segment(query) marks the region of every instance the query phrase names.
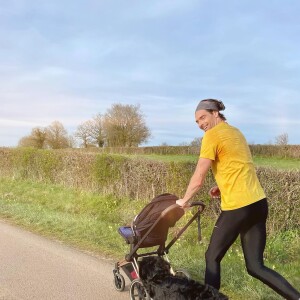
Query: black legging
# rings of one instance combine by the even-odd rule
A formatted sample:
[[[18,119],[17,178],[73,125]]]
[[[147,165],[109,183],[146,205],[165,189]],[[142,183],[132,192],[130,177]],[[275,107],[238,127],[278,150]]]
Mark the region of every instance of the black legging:
[[[206,262],[205,283],[206,283],[218,289],[220,288],[220,262],[229,248],[240,234],[241,241],[247,269],[248,273],[252,276],[260,280],[286,299],[292,300],[296,300],[300,299],[300,293],[295,289],[280,275],[276,272],[264,266],[263,257],[266,241],[266,221],[268,213],[268,204],[266,198],[259,201],[239,209],[228,211],[222,211],[217,221],[211,237],[210,243],[206,255]]]

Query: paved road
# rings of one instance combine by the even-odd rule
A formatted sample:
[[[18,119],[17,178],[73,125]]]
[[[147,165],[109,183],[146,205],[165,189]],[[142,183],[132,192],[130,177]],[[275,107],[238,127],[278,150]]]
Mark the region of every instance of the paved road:
[[[0,220],[0,300],[96,300],[129,299],[128,284],[129,283],[127,279],[125,292],[114,291],[112,270],[114,266],[114,262],[84,253],[55,241],[49,240],[4,222]]]

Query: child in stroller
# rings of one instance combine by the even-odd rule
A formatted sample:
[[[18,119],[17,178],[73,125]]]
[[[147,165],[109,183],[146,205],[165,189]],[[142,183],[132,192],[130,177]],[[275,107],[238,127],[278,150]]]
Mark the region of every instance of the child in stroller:
[[[201,239],[200,224],[200,215],[205,206],[202,202],[195,202],[191,203],[190,207],[194,206],[198,206],[198,210],[181,230],[174,237],[167,246],[165,245],[168,235],[169,228],[174,226],[177,221],[184,215],[184,210],[176,204],[178,197],[172,194],[166,193],[156,197],[147,205],[143,209],[134,219],[131,226],[119,227],[120,234],[130,246],[130,252],[125,255],[125,259],[116,263],[113,271],[114,277],[114,283],[116,290],[123,291],[125,287],[125,280],[120,271],[121,268],[131,281],[130,290],[130,299],[150,299],[143,286],[139,276],[138,258],[154,255],[163,256],[167,254],[172,246],[195,219],[198,219],[198,238]],[[138,253],[139,248],[146,248],[158,246],[157,250],[144,253]],[[181,271],[179,271],[180,275],[188,276]]]

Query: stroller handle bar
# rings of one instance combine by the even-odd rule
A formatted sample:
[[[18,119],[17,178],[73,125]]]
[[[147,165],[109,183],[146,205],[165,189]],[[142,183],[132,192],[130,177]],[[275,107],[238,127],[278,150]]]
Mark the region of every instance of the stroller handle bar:
[[[200,206],[201,206],[201,211],[203,211],[205,207],[205,204],[201,201],[193,201],[195,202],[191,202],[189,205],[189,207]]]

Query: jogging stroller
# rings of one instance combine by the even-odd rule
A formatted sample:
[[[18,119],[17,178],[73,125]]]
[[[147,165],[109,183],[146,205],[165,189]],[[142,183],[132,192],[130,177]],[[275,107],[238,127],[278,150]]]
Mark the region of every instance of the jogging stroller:
[[[191,224],[194,220],[198,219],[198,239],[201,240],[200,217],[201,212],[204,210],[205,206],[202,202],[192,202],[189,207],[198,206],[197,211],[180,231],[174,237],[167,246],[165,245],[168,235],[169,228],[174,226],[177,221],[184,215],[184,210],[176,204],[178,197],[172,194],[166,193],[158,196],[151,200],[134,219],[130,226],[126,226],[120,227],[118,231],[121,236],[125,239],[126,243],[130,245],[130,249],[129,253],[125,255],[125,259],[116,263],[113,271],[115,288],[119,291],[123,291],[125,287],[125,280],[123,276],[120,272],[120,268],[125,273],[131,282],[130,287],[130,299],[134,300],[136,299],[143,300],[150,299],[145,290],[139,277],[139,272],[138,259],[144,257],[154,255],[163,256],[167,254],[172,246]],[[140,253],[139,249],[144,248],[155,247],[153,251]],[[174,273],[184,276],[188,276],[182,270]]]

